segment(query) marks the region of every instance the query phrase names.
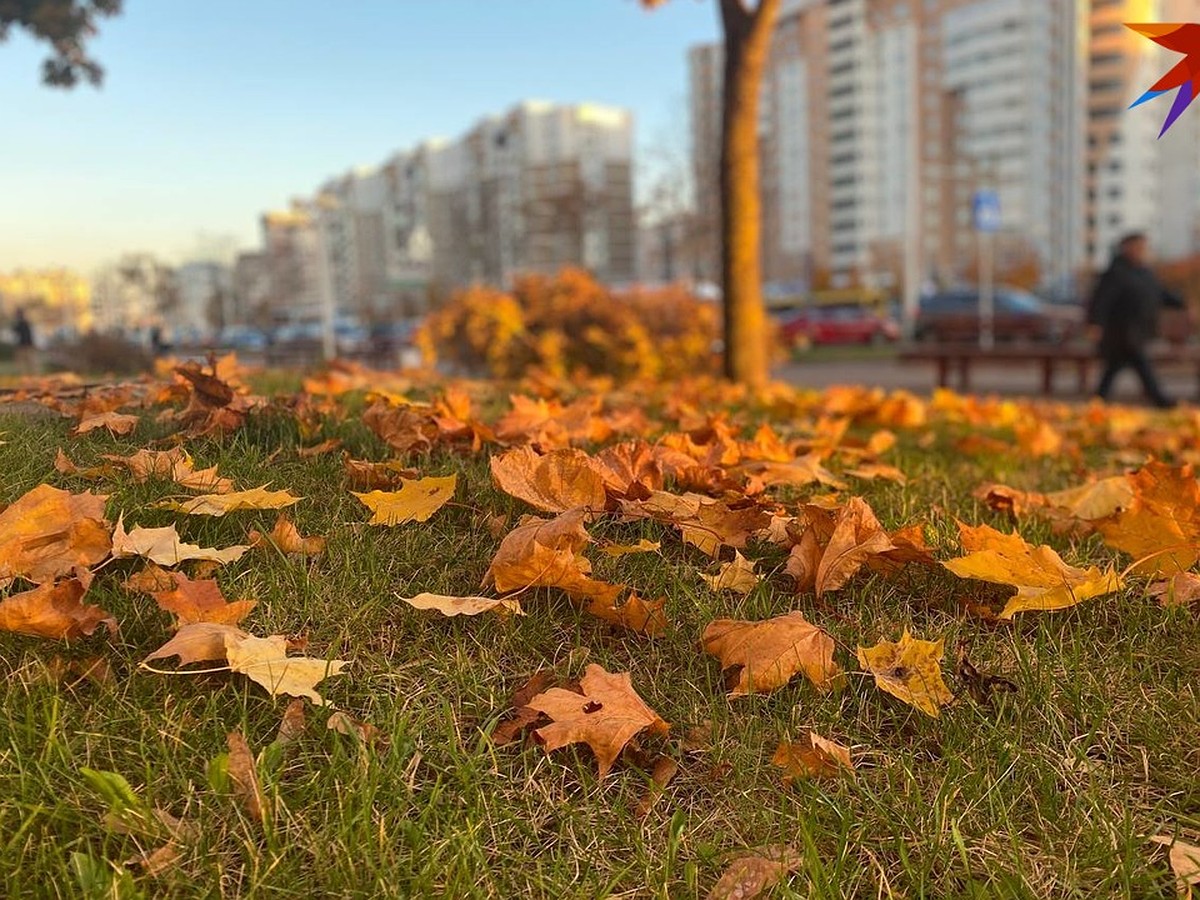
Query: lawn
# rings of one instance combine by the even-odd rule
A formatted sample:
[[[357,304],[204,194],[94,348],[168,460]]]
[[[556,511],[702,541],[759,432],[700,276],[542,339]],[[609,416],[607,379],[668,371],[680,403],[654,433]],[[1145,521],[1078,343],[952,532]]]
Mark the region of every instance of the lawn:
[[[123,581],[143,565],[131,557],[102,563],[86,597],[118,620],[120,631],[61,641],[0,632],[0,860],[8,896],[283,897],[344,896],[704,897],[738,853],[786,844],[796,862],[770,897],[1175,897],[1176,887],[1161,835],[1200,844],[1200,617],[1196,603],[1165,607],[1147,593],[1150,577],[1128,573],[1122,588],[1064,609],[994,617],[1013,590],[956,575],[938,564],[860,572],[818,598],[785,572],[790,550],[756,535],[741,549],[761,578],[745,597],[704,582],[734,550],[704,554],[667,521],[599,512],[587,526],[593,579],[628,585],[645,598],[665,598],[666,632],[653,638],[602,621],[555,587],[520,592],[524,616],[444,616],[400,601],[420,593],[496,596],[480,583],[507,532],[535,508],[496,487],[488,461],[532,436],[540,450],[568,443],[592,452],[617,441],[690,432],[697,459],[727,439],[717,470],[735,481],[763,423],[790,453],[811,453],[846,484],[837,498],[863,497],[888,531],[919,523],[937,561],[961,556],[957,522],[987,524],[1054,547],[1070,565],[1125,569],[1135,560],[1092,533],[1062,533],[1049,518],[994,510],[974,494],[987,481],[1044,493],[1134,468],[1151,455],[1176,466],[1200,455],[1196,415],[885,395],[845,389],[820,394],[781,387],[758,399],[702,382],[624,390],[539,383],[458,386],[443,405],[475,430],[448,440],[418,403],[447,397],[438,382],[349,375],[332,397],[294,393],[286,376],[249,382],[270,398],[234,430],[183,439],[197,469],[214,466],[240,490],[268,484],[303,498],[287,511],[303,535],[326,536],[324,552],[304,557],[258,546],[214,573],[226,597],[259,600],[241,626],[256,635],[291,635],[311,658],[349,660],[345,673],[320,682],[321,696],[380,737],[328,729],[331,710],[305,702],[303,728],[283,741],[278,736],[288,699],[213,664],[200,674],[171,674],[173,659],[138,665],[172,635],[172,617]],[[103,457],[172,447],[181,422],[158,419],[190,398],[179,378],[173,391],[122,407],[140,418],[132,434],[70,433],[77,420],[39,409],[40,390],[0,416],[0,505],[42,484],[108,495],[105,517],[126,527],[175,525],[185,542],[224,549],[276,524],[274,509],[191,516],[155,504],[190,496],[171,480],[136,481]],[[545,669],[563,681],[582,678],[590,664],[631,676],[633,687],[671,731],[640,736],[602,779],[592,752],[582,743],[548,752],[529,736],[498,746],[492,731],[510,715],[512,693]],[[798,609],[833,638],[845,684],[824,692],[800,676],[772,692],[730,698],[718,661],[700,646],[705,627],[716,618],[765,619]],[[349,480],[342,453],[359,460],[400,460],[423,476],[458,476],[453,498],[423,522],[373,527]],[[878,689],[857,661],[855,649],[899,636],[945,641],[941,670],[955,698],[932,717]],[[855,772],[788,780],[772,760],[778,745],[811,730],[850,749]],[[427,440],[400,454],[363,421],[372,390],[421,419]],[[746,503],[788,517],[832,490],[819,482],[746,487]],[[258,819],[224,768],[230,732],[245,736],[269,812]],[[908,482],[845,476],[883,428],[897,437],[871,444]],[[122,775],[137,795],[123,814],[83,770]],[[964,653],[979,671],[1008,680],[1003,690],[981,690],[958,663]],[[610,558],[599,546],[657,541],[659,550]],[[679,766],[665,787],[653,788],[652,771],[664,755]],[[509,396],[540,394],[549,405],[523,404],[518,428]],[[155,808],[185,824],[172,829],[139,812]],[[313,456],[299,451],[333,438],[341,445]],[[507,414],[509,438],[488,439]],[[165,843],[173,851],[144,864]]]

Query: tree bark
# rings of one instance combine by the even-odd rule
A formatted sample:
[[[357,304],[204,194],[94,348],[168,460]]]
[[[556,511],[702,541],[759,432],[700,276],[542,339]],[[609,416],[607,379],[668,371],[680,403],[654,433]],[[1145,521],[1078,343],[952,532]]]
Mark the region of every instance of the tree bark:
[[[755,389],[768,383],[769,375],[766,318],[761,292],[761,204],[759,190],[759,151],[758,130],[759,98],[773,27],[781,0],[758,0],[757,6],[746,7],[755,0],[719,0],[724,36],[724,70],[722,108],[722,138],[720,172],[722,282],[725,354],[723,367],[726,377]]]

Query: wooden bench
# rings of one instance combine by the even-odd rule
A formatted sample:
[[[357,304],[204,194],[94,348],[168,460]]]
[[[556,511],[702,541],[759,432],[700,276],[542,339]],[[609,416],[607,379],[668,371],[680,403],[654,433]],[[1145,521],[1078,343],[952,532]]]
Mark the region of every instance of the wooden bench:
[[[1064,367],[1076,371],[1077,392],[1084,396],[1094,390],[1093,369],[1098,369],[1100,361],[1094,348],[1085,344],[1002,344],[985,351],[976,344],[950,344],[913,344],[900,351],[899,358],[902,362],[935,364],[938,387],[949,387],[951,370],[956,373],[957,389],[962,392],[970,391],[970,370],[973,363],[993,363],[1034,366],[1040,369],[1042,394],[1048,396],[1053,393],[1055,372]],[[1200,389],[1200,347],[1193,345],[1166,344],[1152,346],[1149,352],[1150,361],[1157,366],[1188,366],[1194,368]]]

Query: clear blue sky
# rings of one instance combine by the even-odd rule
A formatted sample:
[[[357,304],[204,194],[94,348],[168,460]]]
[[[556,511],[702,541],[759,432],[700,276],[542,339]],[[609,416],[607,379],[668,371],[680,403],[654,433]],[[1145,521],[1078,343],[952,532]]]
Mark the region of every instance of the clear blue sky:
[[[480,117],[524,99],[617,104],[633,109],[642,150],[671,143],[678,153],[686,149],[686,48],[717,37],[715,0],[675,0],[650,13],[627,0],[128,0],[122,16],[105,22],[92,48],[108,72],[101,90],[82,85],[69,92],[40,86],[40,64],[46,49],[18,32],[0,46],[0,269],[61,264],[87,270],[125,251],[151,251],[177,262],[213,237],[230,236],[248,247],[257,241],[257,215],[355,164],[371,164],[428,136],[458,136]]]

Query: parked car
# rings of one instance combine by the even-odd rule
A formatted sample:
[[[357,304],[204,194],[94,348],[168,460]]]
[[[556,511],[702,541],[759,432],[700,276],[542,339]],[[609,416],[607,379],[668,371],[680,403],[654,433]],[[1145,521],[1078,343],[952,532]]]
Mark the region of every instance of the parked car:
[[[1022,290],[1002,286],[997,288],[994,297],[993,335],[997,341],[1023,340],[1040,342],[1061,343],[1081,333],[1083,316],[1081,307],[1047,303]],[[947,342],[973,342],[980,338],[980,303],[978,290],[973,287],[940,292],[921,300],[914,333],[917,339]]]
[[[217,342],[219,347],[248,352],[263,352],[267,347],[268,339],[267,335],[259,329],[249,325],[234,325],[225,327],[220,333]]]
[[[833,305],[810,308],[783,320],[780,325],[780,334],[786,345],[792,347],[806,342],[816,345],[849,344],[881,344],[898,340],[901,331],[895,320],[866,307],[855,305]]]

